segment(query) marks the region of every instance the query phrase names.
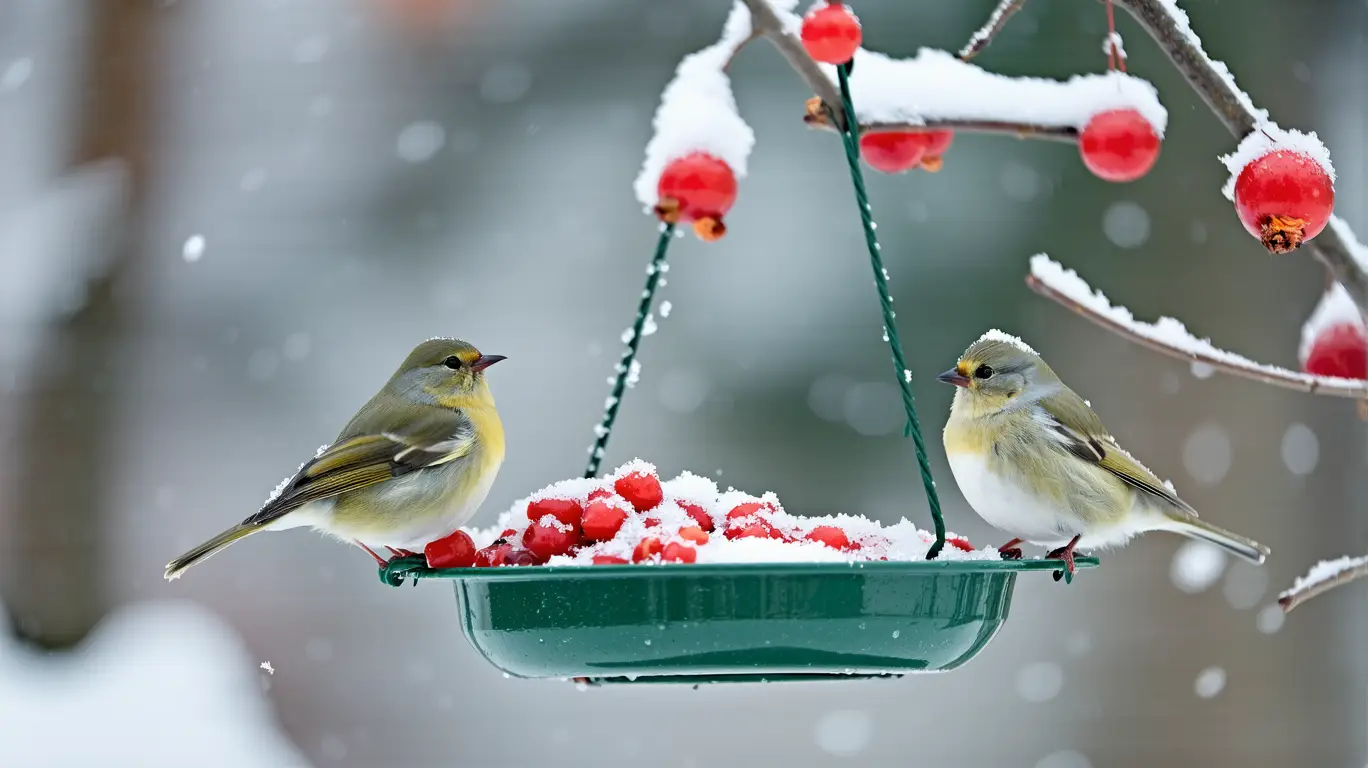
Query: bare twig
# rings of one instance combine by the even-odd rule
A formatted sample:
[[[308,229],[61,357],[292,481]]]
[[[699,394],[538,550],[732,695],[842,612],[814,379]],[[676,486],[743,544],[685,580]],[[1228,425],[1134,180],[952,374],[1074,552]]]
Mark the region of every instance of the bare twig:
[[[975,32],[963,49],[959,52],[958,57],[966,63],[988,47],[1005,26],[1010,17],[1022,9],[1026,0],[1001,0],[983,26]]]
[[[1022,139],[1034,139],[1076,143],[1078,139],[1078,130],[1071,126],[1048,126],[1000,121],[968,120],[943,120],[929,119],[920,124],[879,122],[861,123],[859,133],[894,132],[946,129],[962,132],[972,132],[1007,135]],[[824,116],[810,112],[803,119],[811,127],[832,130],[837,130]]]
[[[783,23],[766,0],[742,0],[751,12],[753,30],[768,39],[782,54],[790,66],[822,101],[838,128],[844,131],[846,124],[839,92],[834,84],[811,57],[798,39],[786,30]]]
[[[1026,282],[1032,291],[1073,311],[1093,323],[1134,343],[1175,358],[1205,364],[1219,371],[1283,388],[1315,394],[1355,398],[1368,398],[1368,383],[1355,383],[1342,379],[1299,374],[1270,366],[1259,368],[1239,364],[1218,356],[1186,350],[1138,333],[1131,327],[1115,320],[1078,301],[1035,276],[1027,275]]]
[[[1292,588],[1283,592],[1277,601],[1285,613],[1292,611],[1295,607],[1328,591],[1360,578],[1368,577],[1368,555],[1358,558],[1344,558],[1340,560],[1321,563],[1305,577],[1297,581]],[[1321,568],[1328,568],[1328,573],[1318,577],[1317,570]]]
[[[1240,139],[1254,130],[1267,114],[1256,108],[1248,96],[1238,89],[1225,66],[1213,61],[1201,47],[1186,18],[1175,15],[1176,6],[1165,0],[1114,0],[1115,4],[1128,12],[1162,48],[1174,65],[1233,135]],[[1347,226],[1329,227],[1304,247],[1327,268],[1346,289],[1363,314],[1368,317],[1368,271],[1353,258],[1352,233]]]

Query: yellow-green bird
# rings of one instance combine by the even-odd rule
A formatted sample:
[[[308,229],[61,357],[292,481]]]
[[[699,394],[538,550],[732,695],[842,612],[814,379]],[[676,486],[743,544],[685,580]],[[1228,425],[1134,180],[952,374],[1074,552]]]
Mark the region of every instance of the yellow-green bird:
[[[425,544],[450,534],[474,515],[492,486],[505,455],[505,434],[483,371],[505,357],[484,354],[466,342],[454,339],[432,339],[418,345],[384,386],[349,422],[333,444],[323,449],[277,489],[259,512],[169,563],[164,576],[171,581],[191,567],[237,541],[258,532],[308,526],[363,547],[381,563],[385,562],[370,547],[384,547],[400,553],[423,549]]]
[[[1014,337],[992,330],[968,348],[955,367],[937,378],[957,387],[943,440],[950,466],[965,499],[986,522],[1014,537],[1000,549],[1007,560],[1021,557],[1020,542],[1056,547],[1047,557],[1062,559],[1072,573],[1075,546],[1086,550],[1122,545],[1138,533],[1157,530],[1173,532],[1209,542],[1252,563],[1262,563],[1270,549],[1256,542],[1206,522],[1164,482],[1117,445],[1087,402],[1066,386],[1036,352]]]

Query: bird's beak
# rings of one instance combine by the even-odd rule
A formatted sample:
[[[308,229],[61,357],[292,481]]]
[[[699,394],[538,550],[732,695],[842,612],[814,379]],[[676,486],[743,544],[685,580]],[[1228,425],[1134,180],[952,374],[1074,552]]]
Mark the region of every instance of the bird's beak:
[[[470,364],[470,369],[478,373],[500,361],[507,359],[504,355],[482,355]]]
[[[955,368],[938,375],[937,379],[942,382],[963,388],[969,385],[970,379]]]

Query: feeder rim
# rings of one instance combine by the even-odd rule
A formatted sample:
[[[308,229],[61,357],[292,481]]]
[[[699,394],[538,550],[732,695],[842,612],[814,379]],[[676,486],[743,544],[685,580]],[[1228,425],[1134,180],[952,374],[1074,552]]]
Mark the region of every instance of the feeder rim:
[[[571,566],[510,566],[475,568],[428,568],[424,556],[397,558],[379,570],[382,582],[397,586],[407,578],[501,580],[523,581],[553,578],[572,574],[586,579],[628,575],[691,574],[702,576],[752,575],[765,574],[838,573],[856,571],[886,571],[914,573],[941,573],[1062,572],[1062,562],[1054,559],[989,560],[852,561],[848,562],[770,562],[690,564],[680,563]],[[1091,568],[1100,565],[1097,557],[1076,556],[1076,569]]]

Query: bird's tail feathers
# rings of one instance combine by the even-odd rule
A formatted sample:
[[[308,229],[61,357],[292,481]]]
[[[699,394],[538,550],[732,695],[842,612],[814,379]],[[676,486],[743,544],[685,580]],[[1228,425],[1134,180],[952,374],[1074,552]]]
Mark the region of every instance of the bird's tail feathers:
[[[1271,551],[1269,548],[1251,539],[1247,538],[1195,517],[1181,519],[1174,519],[1168,530],[1216,545],[1226,551],[1254,564],[1262,564]]]
[[[168,564],[164,575],[167,581],[171,581],[180,577],[184,571],[215,554],[239,540],[259,531],[264,530],[266,526],[241,524],[223,532],[198,546]]]

